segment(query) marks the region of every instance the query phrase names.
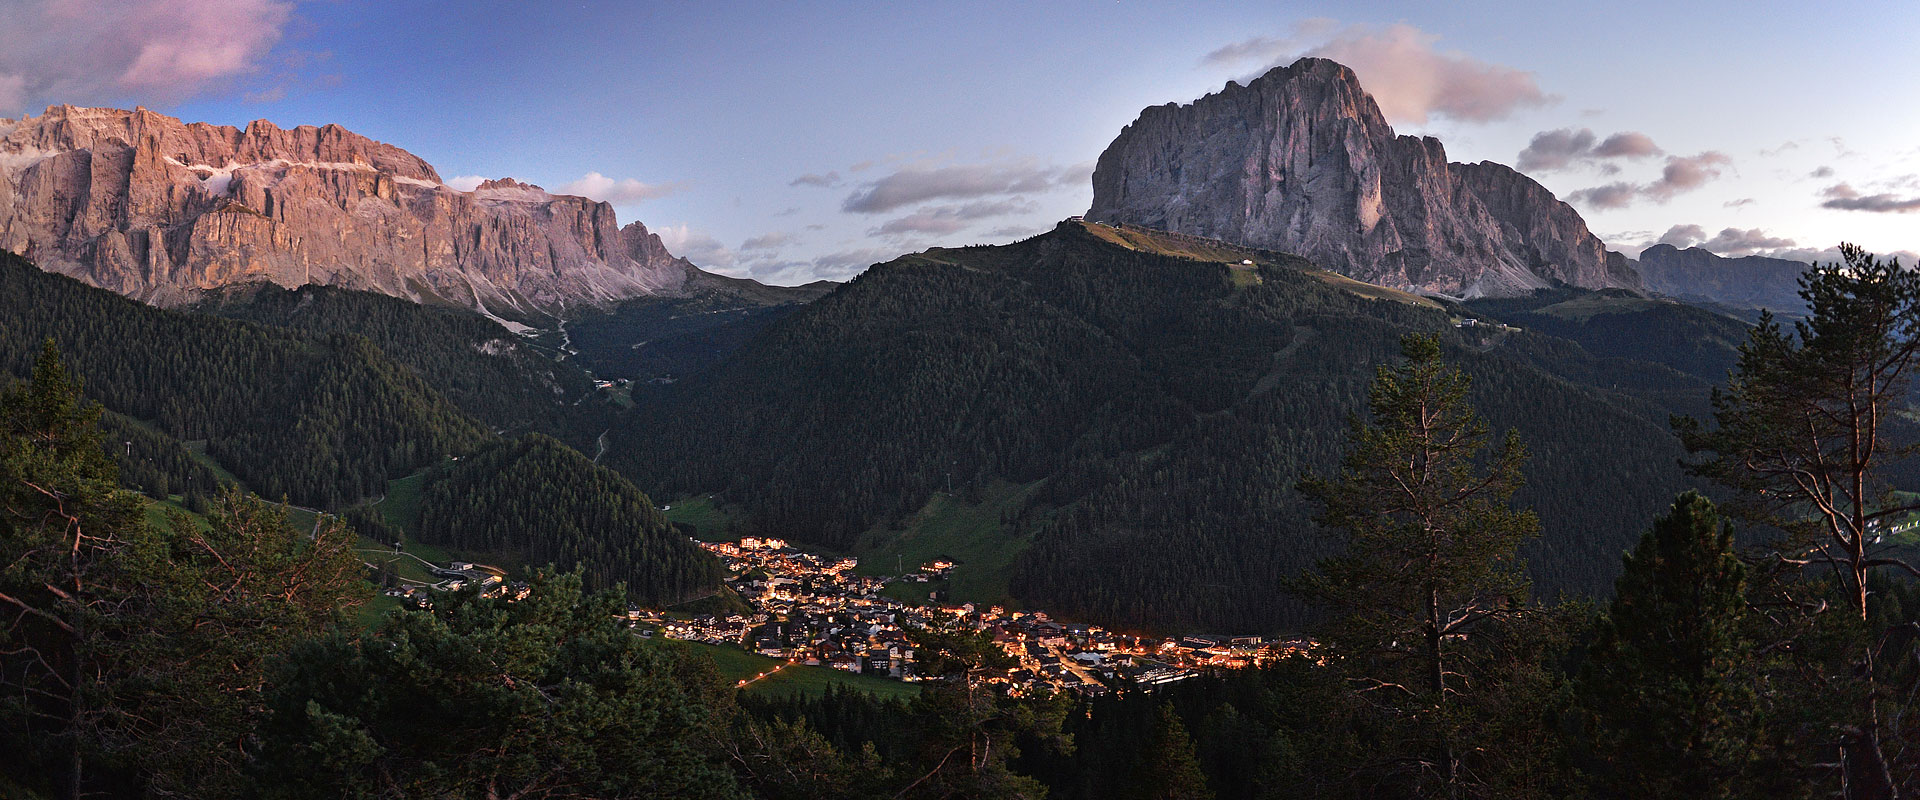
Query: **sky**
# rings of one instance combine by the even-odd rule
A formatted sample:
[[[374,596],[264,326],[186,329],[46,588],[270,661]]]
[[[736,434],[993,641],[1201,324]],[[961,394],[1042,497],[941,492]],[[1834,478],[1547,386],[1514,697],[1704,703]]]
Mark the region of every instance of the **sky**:
[[[0,0],[0,118],[36,114],[49,104],[144,106],[188,120],[237,125],[264,118],[282,126],[334,123],[422,155],[456,188],[504,176],[613,203],[622,221],[641,220],[675,252],[718,272],[783,284],[850,277],[871,264],[928,247],[1005,242],[1043,231],[1090,205],[1093,160],[1142,107],[1190,100],[1309,54],[1351,65],[1400,133],[1439,137],[1453,161],[1496,161],[1517,167],[1575,206],[1602,240],[1630,255],[1658,241],[1722,253],[1829,260],[1842,240],[1913,261],[1920,228],[1920,2],[1877,2],[1359,2],[1222,3],[1071,0],[979,3],[477,2],[230,0]]]

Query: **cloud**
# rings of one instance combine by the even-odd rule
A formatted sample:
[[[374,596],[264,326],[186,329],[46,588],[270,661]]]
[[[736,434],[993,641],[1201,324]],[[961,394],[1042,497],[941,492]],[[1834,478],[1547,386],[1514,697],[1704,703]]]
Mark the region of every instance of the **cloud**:
[[[1633,131],[1615,132],[1593,149],[1593,156],[1600,158],[1639,158],[1660,155],[1664,152],[1645,134]]]
[[[1729,227],[1724,229],[1700,245],[1706,249],[1724,256],[1737,257],[1795,247],[1797,243],[1792,239],[1770,236],[1760,229],[1756,228],[1743,230]]]
[[[1565,169],[1578,160],[1591,157],[1595,137],[1591,129],[1561,129],[1536,133],[1516,158],[1516,168],[1526,172]]]
[[[1641,248],[1664,244],[1683,249],[1699,247],[1725,257],[1741,257],[1753,255],[1772,257],[1785,257],[1779,253],[1799,253],[1796,240],[1773,236],[1758,228],[1742,229],[1728,227],[1709,238],[1701,225],[1683,224],[1673,226],[1656,241],[1642,244]]]
[[[1903,197],[1889,193],[1864,195],[1846,183],[1839,183],[1822,190],[1821,196],[1827,198],[1820,206],[1830,209],[1879,213],[1907,213],[1920,212],[1920,196]]]
[[[763,260],[728,269],[728,273],[776,285],[792,285],[819,280],[845,281],[863,271],[870,265],[891,260],[907,251],[901,247],[842,250],[806,260]]]
[[[1691,191],[1720,176],[1722,168],[1731,165],[1732,161],[1727,155],[1713,151],[1708,151],[1691,157],[1669,156],[1659,179],[1643,188],[1642,193],[1660,203],[1665,203],[1675,195]]]
[[[1467,122],[1484,122],[1504,118],[1519,108],[1544,106],[1557,100],[1540,90],[1532,73],[1481,61],[1458,51],[1440,51],[1435,46],[1440,37],[1403,23],[1381,28],[1359,23],[1337,29],[1332,21],[1317,19],[1299,23],[1288,37],[1255,37],[1218,48],[1202,58],[1202,66],[1216,67],[1255,63],[1270,67],[1285,63],[1300,55],[1328,58],[1352,68],[1391,122],[1424,124],[1434,115]],[[1303,50],[1301,44],[1319,42]]]
[[[630,205],[674,193],[684,188],[683,183],[648,184],[632,178],[616,180],[596,172],[590,172],[580,178],[557,187],[555,194],[576,195],[616,205]]]
[[[869,235],[886,236],[898,236],[924,234],[943,235],[955,233],[968,226],[971,222],[921,211],[899,218],[890,220],[875,228],[868,231]]]
[[[447,179],[443,182],[448,186],[462,192],[472,192],[487,179],[483,176],[477,175],[462,175]]]
[[[802,186],[831,187],[839,185],[843,181],[838,171],[829,171],[823,175],[810,173],[798,177],[789,182],[789,186]]]
[[[1679,194],[1694,190],[1719,177],[1724,169],[1733,163],[1729,157],[1716,151],[1707,151],[1694,156],[1669,156],[1658,179],[1646,184],[1618,182],[1576,191],[1569,194],[1568,201],[1601,210],[1625,208],[1639,198],[1646,198],[1664,204]]]
[[[1639,193],[1640,188],[1634,184],[1625,182],[1617,182],[1575,191],[1568,195],[1569,202],[1597,209],[1616,209],[1628,207]]]
[[[27,100],[27,77],[22,74],[0,73],[0,114],[12,113],[23,108]]]
[[[1739,208],[1754,204],[1758,201],[1754,198],[1749,197],[1732,200],[1723,203],[1723,207],[1728,208]]]
[[[1568,128],[1537,133],[1516,158],[1516,168],[1524,172],[1549,171],[1569,168],[1577,164],[1592,164],[1604,159],[1635,159],[1657,155],[1662,152],[1646,134],[1631,131],[1614,133],[1596,144],[1597,136],[1588,128],[1576,130]],[[1605,165],[1604,170],[1613,171],[1612,165]]]
[[[861,248],[824,254],[813,259],[810,264],[814,275],[820,279],[835,280],[843,280],[862,271],[871,265],[891,260],[906,252],[900,248]]]
[[[67,0],[63,2],[18,2],[5,2],[6,25],[0,28],[0,115],[10,115],[35,99],[82,103],[117,102],[133,98],[148,103],[170,103],[188,98],[259,70],[260,62],[280,40],[291,17],[293,4],[284,0]]]
[[[1226,45],[1208,53],[1201,60],[1202,66],[1215,67],[1239,68],[1249,64],[1265,67],[1270,67],[1290,60],[1307,46],[1307,42],[1321,39],[1338,28],[1337,21],[1327,18],[1312,18],[1296,22],[1290,35],[1285,37],[1258,36]]]
[[[1664,244],[1683,249],[1691,247],[1706,239],[1706,235],[1702,226],[1695,224],[1685,224],[1673,226],[1657,240],[1656,244]]]
[[[1829,166],[1823,165],[1815,169],[1807,175],[1811,178],[1822,179],[1832,177],[1836,172]]]
[[[748,238],[740,246],[741,251],[766,250],[776,249],[793,242],[795,238],[792,234],[782,231],[775,231]]]
[[[1037,208],[1032,202],[1015,200],[979,201],[958,205],[926,206],[905,216],[888,221],[868,231],[868,235],[887,236],[899,236],[913,234],[947,235],[960,231],[978,220],[1018,213],[1029,213]]]
[[[1808,263],[1836,263],[1844,260],[1837,245],[1824,248],[1790,247],[1755,253],[1764,257],[1783,259]],[[1920,254],[1910,250],[1898,250],[1875,253],[1882,261],[1897,259],[1903,266],[1910,266],[1920,262]]]
[[[843,211],[866,214],[885,213],[926,201],[944,199],[971,199],[996,196],[1017,196],[1044,192],[1084,181],[1091,172],[1091,163],[1062,167],[1039,165],[1029,160],[1010,162],[940,166],[912,165],[865,184],[847,197],[842,204]]]
[[[699,266],[722,270],[731,269],[737,261],[737,254],[710,235],[696,231],[684,224],[655,228],[652,232],[660,236],[662,243],[671,253],[686,258]]]
[[[1011,225],[987,231],[985,235],[990,238],[1004,238],[1023,239],[1045,232],[1045,228],[1040,227],[1017,225]]]

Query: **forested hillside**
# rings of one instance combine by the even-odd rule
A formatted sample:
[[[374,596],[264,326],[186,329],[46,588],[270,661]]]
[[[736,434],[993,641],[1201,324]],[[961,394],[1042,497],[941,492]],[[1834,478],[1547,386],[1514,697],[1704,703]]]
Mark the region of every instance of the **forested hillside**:
[[[632,600],[652,605],[672,604],[709,593],[720,584],[719,562],[674,529],[629,481],[549,437],[531,434],[512,441],[501,441],[469,457],[435,468],[422,501],[418,535],[425,542],[476,553],[511,554],[533,565],[557,564],[563,570],[581,569],[589,586],[597,590],[624,583]]]
[[[836,285],[822,280],[799,287],[770,286],[691,269],[684,297],[641,297],[627,300],[602,313],[589,312],[567,322],[568,336],[580,362],[602,377],[642,380],[679,379],[712,365],[738,349],[766,326],[830,291]]]
[[[1527,557],[1543,591],[1604,592],[1634,531],[1683,484],[1665,415],[1705,399],[1707,382],[1658,364],[1595,357],[1568,341],[1521,331],[1457,329],[1443,308],[1359,296],[1308,273],[1300,259],[1179,237],[1117,236],[1106,226],[1067,224],[1049,234],[1008,246],[933,250],[876,267],[843,288],[773,325],[743,350],[710,370],[646,397],[607,459],[652,491],[722,492],[762,529],[843,548],[875,526],[912,512],[952,480],[962,497],[996,479],[1041,484],[1025,508],[1005,521],[1032,543],[1015,565],[1013,593],[1052,612],[1122,625],[1277,629],[1304,623],[1304,609],[1278,590],[1284,580],[1326,552],[1294,484],[1332,465],[1375,366],[1391,359],[1403,332],[1442,329],[1446,355],[1476,377],[1473,400],[1497,428],[1517,427],[1533,453],[1519,501],[1539,510],[1547,530]]]
[[[365,337],[349,334],[315,334],[154,308],[40,269],[18,256],[0,254],[0,371],[23,376],[46,338],[53,338],[85,382],[88,394],[109,409],[144,422],[180,441],[205,440],[206,451],[257,493],[309,505],[331,506],[380,493],[388,481],[480,444],[487,432],[405,367],[393,361]]]
[[[1576,289],[1538,290],[1532,297],[1475,299],[1465,304],[1473,311],[1519,327],[1574,341],[1597,356],[1626,358],[1662,364],[1713,383],[1722,382],[1737,359],[1736,348],[1747,334],[1747,322],[1674,300],[1644,298],[1618,289],[1595,292]]]
[[[357,334],[365,337],[475,419],[498,431],[547,433],[587,448],[604,425],[597,425],[605,404],[576,402],[594,391],[591,379],[578,368],[538,350],[497,323],[463,309],[422,305],[384,295],[309,285],[292,290],[265,284],[231,288],[211,296],[191,308],[205,313],[319,334]]]
[[[102,415],[101,426],[107,452],[117,466],[121,485],[138,490],[152,498],[164,499],[171,495],[181,495],[203,499],[214,497],[231,483],[192,455],[184,443],[122,414],[109,412]]]

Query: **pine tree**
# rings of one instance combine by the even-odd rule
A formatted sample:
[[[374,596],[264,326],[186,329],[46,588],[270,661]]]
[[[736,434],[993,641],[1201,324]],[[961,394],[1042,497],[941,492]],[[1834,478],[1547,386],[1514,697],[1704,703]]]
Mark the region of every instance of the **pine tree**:
[[[81,401],[79,381],[69,377],[56,348],[48,342],[28,384],[0,394],[0,603],[8,610],[0,636],[0,742],[0,762],[9,774],[42,776],[38,790],[69,796],[153,794],[215,798],[240,796],[251,731],[259,718],[267,662],[282,655],[294,641],[326,628],[356,597],[363,580],[347,534],[335,525],[309,538],[289,531],[283,511],[231,492],[205,524],[176,513],[165,527],[146,523],[144,500],[116,487],[116,471],[100,443],[99,408]]]
[[[1751,751],[1755,697],[1752,646],[1745,633],[1746,568],[1734,552],[1732,532],[1709,499],[1693,491],[1678,497],[1669,514],[1658,519],[1624,561],[1625,566],[1579,682],[1582,704],[1595,722],[1596,755],[1602,758],[1596,781],[1605,796],[1717,798],[1747,796],[1736,782]]]
[[[79,382],[69,377],[55,344],[47,340],[28,383],[0,394],[0,566],[0,604],[6,611],[0,634],[0,711],[7,719],[6,737],[26,736],[5,750],[8,762],[26,761],[24,773],[48,775],[48,788],[77,799],[88,789],[87,761],[102,750],[101,731],[116,724],[116,712],[107,701],[109,678],[99,667],[115,634],[113,612],[140,605],[141,581],[131,578],[153,559],[136,495],[118,490],[116,472],[103,450],[97,425],[101,409],[81,401]]]
[[[1061,730],[1069,707],[1064,696],[1021,699],[1007,696],[984,680],[991,672],[1003,672],[1017,663],[986,637],[968,632],[943,632],[923,627],[913,632],[917,662],[926,675],[939,676],[912,702],[909,712],[927,722],[916,760],[902,772],[918,774],[893,796],[901,798],[971,797],[986,800],[1029,800],[1046,795],[1046,788],[1035,779],[1016,773],[1010,765],[1022,755],[1020,741],[1030,742],[1050,751],[1071,752],[1073,742]]]
[[[288,524],[286,507],[231,490],[220,498],[204,524],[175,511],[161,536],[167,558],[153,567],[153,581],[159,588],[140,617],[121,626],[131,631],[114,649],[115,705],[128,710],[124,723],[109,732],[108,741],[131,762],[154,794],[208,798],[244,796],[247,762],[258,750],[252,735],[264,717],[266,685],[275,662],[302,641],[326,631],[364,599],[363,564],[353,552],[354,535],[335,518],[327,517],[315,529],[296,531]]]
[[[1833,663],[1815,668],[1855,697],[1853,718],[1837,729],[1845,752],[1845,781],[1853,798],[1898,797],[1897,775],[1908,792],[1920,791],[1920,762],[1891,766],[1883,751],[1888,722],[1881,714],[1880,660],[1886,632],[1873,629],[1872,577],[1884,569],[1920,576],[1920,569],[1895,556],[1879,534],[1879,524],[1920,508],[1895,496],[1887,476],[1917,445],[1903,438],[1901,416],[1920,356],[1920,274],[1843,244],[1843,263],[1817,264],[1800,277],[1800,293],[1810,313],[1789,330],[1765,316],[1740,348],[1739,364],[1727,387],[1713,396],[1715,428],[1710,431],[1693,419],[1675,419],[1676,429],[1690,450],[1711,454],[1693,469],[1737,491],[1728,506],[1736,515],[1783,534],[1767,544],[1769,571],[1762,575],[1781,612],[1828,616],[1828,608],[1843,609],[1850,620],[1822,620],[1818,625],[1846,627],[1844,653]]]
[[[578,574],[536,573],[529,596],[516,602],[483,598],[470,591],[437,597],[432,610],[396,612],[370,635],[334,635],[296,647],[269,696],[270,715],[264,726],[259,795],[272,798],[465,798],[469,797],[734,798],[741,795],[712,738],[725,723],[724,692],[711,674],[702,673],[673,650],[655,646],[633,635],[622,621],[626,599],[613,591],[584,595]]]
[[[1338,663],[1361,693],[1405,723],[1406,749],[1395,766],[1440,796],[1463,796],[1471,779],[1462,771],[1464,754],[1479,743],[1458,740],[1460,732],[1472,727],[1459,703],[1462,694],[1490,689],[1473,683],[1461,650],[1487,624],[1520,613],[1528,591],[1516,549],[1538,529],[1533,513],[1511,509],[1507,502],[1520,483],[1524,448],[1512,432],[1483,464],[1479,456],[1488,443],[1489,430],[1466,401],[1470,378],[1442,361],[1437,336],[1408,335],[1400,342],[1404,365],[1380,367],[1368,393],[1372,423],[1353,419],[1351,448],[1335,478],[1304,480],[1300,489],[1321,506],[1318,523],[1345,536],[1346,552],[1321,562],[1297,587],[1338,614],[1327,638]]]
[[[1135,771],[1130,796],[1139,800],[1212,800],[1214,793],[1208,789],[1205,775],[1201,768],[1191,738],[1170,704],[1164,702],[1159,708],[1153,731]]]

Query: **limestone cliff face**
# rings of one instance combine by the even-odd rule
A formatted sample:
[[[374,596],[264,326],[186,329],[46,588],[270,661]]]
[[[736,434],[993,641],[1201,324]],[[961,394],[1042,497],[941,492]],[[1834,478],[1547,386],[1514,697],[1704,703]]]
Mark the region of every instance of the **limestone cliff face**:
[[[432,166],[408,152],[332,125],[284,130],[259,120],[243,129],[182,121],[153,112],[57,106],[38,117],[0,121],[0,248],[22,253],[46,268],[153,303],[186,302],[202,291],[239,283],[266,281],[289,287],[312,283],[375,291],[416,300],[437,300],[497,312],[548,311],[679,290],[691,269],[636,222],[621,230],[610,205],[505,179],[463,193],[443,184]]]
[[[1329,268],[1372,283],[1464,296],[1517,294],[1560,283],[1591,288],[1640,288],[1639,278],[1625,258],[1607,251],[1575,211],[1532,180],[1500,164],[1450,164],[1439,140],[1396,135],[1350,69],[1325,59],[1303,59],[1241,86],[1234,83],[1189,105],[1169,104],[1145,109],[1101,155],[1094,173],[1090,220],[1129,223],[1299,254]]]

